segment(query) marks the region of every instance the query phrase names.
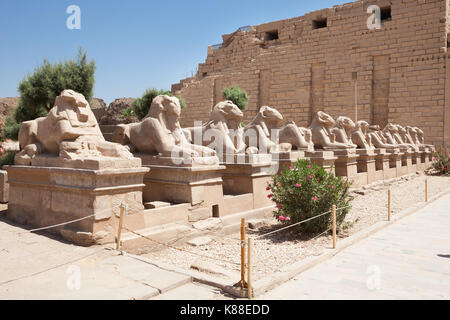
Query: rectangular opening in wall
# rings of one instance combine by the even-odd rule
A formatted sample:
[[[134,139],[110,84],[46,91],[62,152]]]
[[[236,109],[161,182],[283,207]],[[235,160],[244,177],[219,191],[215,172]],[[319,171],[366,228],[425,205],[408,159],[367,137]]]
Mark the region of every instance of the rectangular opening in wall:
[[[217,205],[213,205],[212,208],[213,217],[217,217],[217,219],[220,215],[219,214],[219,206]]]
[[[273,30],[271,31],[265,32],[264,36],[264,40],[266,41],[270,41],[279,39],[279,37],[278,30]]]
[[[382,171],[383,169],[383,160],[381,159],[376,159],[375,164],[376,167],[376,171]]]
[[[322,28],[326,28],[327,26],[327,18],[319,18],[315,20],[314,19],[312,24],[313,30]]]
[[[387,21],[391,21],[392,19],[391,12],[391,8],[389,5],[388,7],[384,7],[380,9],[381,16],[381,20],[382,22]]]

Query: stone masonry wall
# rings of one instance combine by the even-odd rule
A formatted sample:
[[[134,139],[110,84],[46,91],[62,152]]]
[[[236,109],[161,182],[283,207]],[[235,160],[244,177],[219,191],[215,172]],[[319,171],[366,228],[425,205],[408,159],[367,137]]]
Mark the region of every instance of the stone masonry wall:
[[[314,111],[323,110],[334,117],[343,115],[382,125],[391,122],[421,127],[425,132],[427,142],[439,145],[450,145],[450,118],[449,111],[450,85],[445,80],[450,77],[446,72],[447,56],[447,33],[450,29],[449,16],[449,0],[373,0],[355,2],[309,13],[304,16],[251,27],[248,31],[238,31],[224,36],[221,48],[215,50],[209,46],[206,61],[199,66],[197,75],[173,86],[173,91],[185,98],[188,106],[182,112],[182,126],[192,126],[195,120],[206,121],[213,105],[221,100],[221,92],[224,87],[235,84],[246,90],[249,96],[249,106],[245,113],[245,122],[249,121],[261,105],[271,105],[279,109],[286,119],[296,121],[299,126],[308,126]],[[390,7],[391,19],[385,19],[380,30],[369,30],[365,24],[368,18],[367,9],[368,5],[378,5],[382,10]],[[358,105],[357,116],[355,110],[355,88],[357,92]]]

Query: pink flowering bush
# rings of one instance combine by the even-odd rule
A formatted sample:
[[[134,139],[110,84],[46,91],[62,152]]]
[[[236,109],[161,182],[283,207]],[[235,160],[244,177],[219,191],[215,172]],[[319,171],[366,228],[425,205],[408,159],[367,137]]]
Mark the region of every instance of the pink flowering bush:
[[[327,171],[320,166],[314,164],[307,160],[299,160],[294,166],[288,167],[278,174],[273,177],[273,181],[268,186],[269,191],[268,198],[275,202],[277,210],[274,213],[275,218],[279,221],[285,224],[294,224],[320,214],[331,210],[333,203],[338,208],[347,208],[337,211],[337,225],[341,225],[350,209],[348,206],[352,199],[349,193],[350,183],[340,177],[336,177],[334,174]],[[327,214],[299,225],[296,227],[299,232],[311,233],[322,232],[330,228],[332,223],[331,214]]]
[[[440,148],[436,153],[434,156],[432,165],[435,171],[436,171],[441,175],[449,175],[450,173],[450,158],[449,160],[450,155],[448,149],[446,148]]]

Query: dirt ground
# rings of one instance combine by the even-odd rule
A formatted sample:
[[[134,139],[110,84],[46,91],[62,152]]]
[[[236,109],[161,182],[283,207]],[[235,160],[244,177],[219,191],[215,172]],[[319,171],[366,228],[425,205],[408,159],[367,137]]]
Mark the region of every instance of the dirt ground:
[[[391,202],[392,216],[417,203],[424,201],[425,174],[416,174],[403,177],[397,181],[389,183],[383,183],[357,190],[358,194],[353,192],[354,199],[351,204],[352,208],[347,216],[338,236],[342,238],[349,236],[380,221],[387,220],[387,189],[391,188]],[[301,239],[290,231],[286,230],[255,240],[253,246],[254,262],[253,267],[254,279],[258,280],[266,275],[280,271],[280,269],[307,257],[321,255],[325,249],[331,246],[332,240],[330,232],[315,236],[309,239]],[[240,272],[240,247],[239,234],[233,234],[226,237],[211,236],[212,240],[209,244],[195,247],[188,244],[181,248],[196,254],[170,249],[165,249],[145,254],[150,259],[188,269],[194,262],[207,259],[209,263],[220,266],[229,271]],[[428,183],[429,197],[450,188],[450,177],[428,176]],[[249,230],[248,235],[257,236],[280,228],[280,224],[273,220],[267,221],[267,225],[256,230]]]

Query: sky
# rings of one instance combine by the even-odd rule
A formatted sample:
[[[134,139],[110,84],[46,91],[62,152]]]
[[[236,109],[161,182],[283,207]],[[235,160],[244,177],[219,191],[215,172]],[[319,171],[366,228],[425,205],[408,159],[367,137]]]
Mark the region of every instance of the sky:
[[[336,0],[317,0],[313,1],[277,0],[273,1],[261,0],[202,0],[184,1],[178,0],[164,1],[142,0],[0,0],[0,97],[18,97],[17,84],[47,58],[52,62],[57,62],[75,58],[80,46],[87,51],[88,59],[96,61],[94,96],[103,99],[108,104],[118,97],[140,97],[145,90],[152,87],[170,89],[172,84],[192,75],[198,64],[205,61],[208,46],[222,42],[221,35],[236,31],[241,26],[254,25],[303,15],[308,12],[348,2]],[[67,13],[67,8],[73,4],[80,8],[80,29],[69,29],[66,22],[73,12]]]

